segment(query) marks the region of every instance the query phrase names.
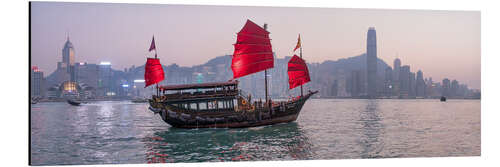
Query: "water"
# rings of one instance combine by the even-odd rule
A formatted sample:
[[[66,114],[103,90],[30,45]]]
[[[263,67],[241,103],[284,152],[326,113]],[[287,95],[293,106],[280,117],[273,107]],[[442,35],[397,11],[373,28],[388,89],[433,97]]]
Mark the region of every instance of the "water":
[[[162,121],[160,117],[147,110],[148,104],[136,104],[124,101],[120,102],[98,102],[77,107],[64,103],[41,103],[33,105],[31,109],[31,164],[36,165],[135,163],[191,162],[245,161],[264,160],[291,160],[365,158],[418,157],[453,156],[479,156],[481,151],[480,114],[480,100],[449,100],[443,103],[436,99],[428,100],[366,100],[344,99],[311,99],[304,106],[296,122],[269,126],[237,129],[182,129],[172,128]]]

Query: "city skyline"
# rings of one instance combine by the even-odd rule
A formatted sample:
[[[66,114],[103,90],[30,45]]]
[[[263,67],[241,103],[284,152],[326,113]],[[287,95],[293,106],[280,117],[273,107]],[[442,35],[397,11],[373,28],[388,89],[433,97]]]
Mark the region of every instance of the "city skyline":
[[[377,29],[378,57],[391,66],[394,59],[399,57],[404,65],[411,65],[413,71],[423,70],[426,77],[432,77],[436,82],[445,78],[455,79],[467,84],[472,88],[480,89],[480,32],[479,28],[480,12],[442,11],[388,10],[313,8],[238,7],[169,5],[112,4],[77,3],[44,3],[32,3],[31,24],[32,45],[31,52],[32,65],[36,65],[49,74],[56,69],[55,63],[60,60],[62,47],[68,35],[75,46],[75,62],[87,62],[97,64],[102,61],[112,62],[113,68],[121,70],[131,66],[144,64],[148,46],[154,33],[160,56],[164,65],[175,63],[182,66],[190,66],[204,63],[217,56],[231,55],[236,33],[252,11],[259,11],[255,16],[247,18],[254,20],[258,24],[269,23],[273,48],[279,58],[290,56],[298,33],[303,34],[304,58],[311,63],[342,59],[366,53],[366,29],[373,26]],[[440,19],[449,20],[445,23],[453,24],[459,30],[439,28],[433,29],[425,26],[417,27],[418,23],[429,22],[451,28]],[[223,21],[216,21],[217,17],[201,16],[203,14],[218,16],[224,12],[212,12],[226,9],[237,16],[228,17]],[[411,32],[426,32],[430,34],[420,34],[424,38],[431,34],[436,38],[422,42]],[[402,23],[390,26],[392,23],[390,18],[399,18],[393,21],[414,21],[413,29],[406,29],[410,26]],[[289,11],[304,11],[312,20],[304,20]],[[323,19],[332,19],[331,24],[317,23]],[[294,21],[294,17],[309,24],[309,27]],[[283,17],[290,13],[289,19],[278,20],[275,15]],[[357,20],[361,15],[375,20]],[[185,18],[173,18],[164,12]],[[381,17],[388,17],[385,22],[379,23]],[[139,24],[143,27],[130,27],[132,23]],[[318,35],[326,32],[327,38]],[[154,18],[139,21],[149,16]],[[122,29],[114,29],[112,25],[120,27]],[[450,40],[441,40],[447,36]],[[402,44],[414,44],[413,47]],[[334,26],[338,24],[351,26]],[[270,16],[264,16],[260,13],[265,13]],[[146,20],[157,20],[150,23]],[[120,36],[124,33],[131,36]],[[161,17],[167,15],[167,20]],[[432,50],[441,47],[442,50]],[[80,15],[81,19],[74,20]],[[134,16],[129,12],[134,11]],[[449,64],[455,61],[454,65]]]

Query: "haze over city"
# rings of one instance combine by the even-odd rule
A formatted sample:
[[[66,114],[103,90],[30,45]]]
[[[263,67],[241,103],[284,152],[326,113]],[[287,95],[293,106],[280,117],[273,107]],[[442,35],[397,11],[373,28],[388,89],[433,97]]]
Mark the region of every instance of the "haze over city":
[[[56,69],[56,64],[61,58],[61,51],[68,36],[75,47],[76,62],[98,63],[102,61],[110,61],[114,69],[121,69],[144,64],[146,56],[153,56],[147,51],[154,33],[159,56],[165,66],[174,63],[183,66],[190,66],[204,63],[215,57],[232,53],[237,33],[248,18],[260,25],[267,23],[271,34],[273,49],[279,58],[291,55],[297,41],[297,34],[301,33],[304,58],[309,62],[320,62],[356,56],[366,52],[366,32],[369,27],[375,27],[377,31],[377,57],[391,65],[395,58],[401,59],[402,64],[410,65],[413,71],[422,70],[426,76],[438,81],[444,78],[456,79],[472,88],[479,89],[481,84],[480,65],[480,12],[466,11],[381,10],[364,9],[253,7],[165,5],[74,3],[46,3],[32,2],[31,10],[31,63],[50,73]]]

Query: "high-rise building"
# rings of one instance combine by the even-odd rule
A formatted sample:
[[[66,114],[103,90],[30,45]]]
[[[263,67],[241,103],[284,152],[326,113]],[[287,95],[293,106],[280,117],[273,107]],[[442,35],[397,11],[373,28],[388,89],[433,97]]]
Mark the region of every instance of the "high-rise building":
[[[406,65],[405,65],[401,67],[399,78],[400,84],[400,91],[399,91],[401,96],[408,96],[410,92],[410,66]]]
[[[393,80],[395,81],[399,81],[399,76],[401,65],[401,60],[398,58],[397,57],[394,61],[394,63],[393,68],[394,66],[393,73]]]
[[[415,74],[414,72],[410,72],[409,83],[409,96],[414,97],[416,96],[416,83]]]
[[[39,70],[37,66],[33,66],[31,70],[31,93],[30,91],[31,97],[43,97],[44,95],[43,86],[44,88],[44,82],[43,72],[40,70]]]
[[[355,70],[351,72],[351,92],[350,92],[352,97],[358,97],[362,91],[362,86],[363,86],[362,82],[362,78],[361,71]]]
[[[66,65],[67,69],[67,72],[70,73],[74,73],[73,70],[75,70],[71,67],[74,67],[75,59],[75,53],[73,45],[70,41],[68,35],[66,43],[65,42],[64,47],[62,50],[62,64],[63,62],[65,67]],[[72,79],[75,79],[73,75]]]
[[[338,81],[336,80],[335,79],[333,84],[332,91],[332,96],[336,97],[338,94]]]
[[[442,96],[450,96],[450,80],[448,78],[444,78],[446,79],[443,79],[442,84]]]
[[[99,97],[100,96],[111,96],[115,95],[116,92],[113,92],[113,83],[112,78],[111,63],[109,62],[102,62],[99,64],[98,79],[98,89],[97,89]]]
[[[384,96],[390,96],[392,95],[393,81],[393,71],[391,67],[387,67],[385,71],[384,90],[383,88],[384,92]]]
[[[370,27],[367,34],[367,48],[366,52],[367,58],[367,94],[369,98],[375,98],[377,95],[377,86],[376,82],[377,76],[377,56],[376,35],[376,31],[374,27]]]
[[[401,64],[401,60],[398,58],[397,57],[394,61],[393,70],[393,82],[392,87],[394,97],[395,96],[399,96],[400,86],[400,79]]]
[[[454,80],[452,81],[450,87],[451,85],[450,96],[454,97],[458,95],[459,86],[459,82],[456,80]]]
[[[425,92],[426,88],[425,82],[423,78],[423,73],[420,69],[417,73],[416,90],[416,96],[420,97],[424,97],[426,96]]]

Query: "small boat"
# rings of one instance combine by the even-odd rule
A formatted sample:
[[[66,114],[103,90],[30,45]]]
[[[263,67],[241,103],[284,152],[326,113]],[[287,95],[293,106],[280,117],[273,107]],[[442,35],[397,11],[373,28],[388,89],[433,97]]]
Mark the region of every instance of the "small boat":
[[[447,100],[445,96],[441,96],[440,100],[441,102],[445,102]]]
[[[294,51],[300,48],[300,56],[294,55],[288,63],[289,88],[292,89],[297,87],[301,88],[300,95],[288,100],[281,101],[273,100],[268,97],[267,70],[274,67],[274,58],[266,23],[263,28],[249,20],[237,35],[237,39],[232,60],[231,68],[233,72],[233,78],[225,82],[220,82],[174,85],[158,86],[158,83],[164,80],[164,71],[155,52],[155,58],[147,58],[146,67],[144,76],[147,87],[156,83],[156,93],[149,101],[151,111],[159,114],[163,121],[174,127],[183,128],[237,128],[262,126],[296,121],[303,106],[308,99],[319,91],[308,91],[307,94],[303,92],[302,85],[310,81],[309,71],[305,62],[302,58],[302,48],[300,42],[300,34]],[[256,73],[261,71],[265,71],[265,100],[256,100],[251,98],[251,95],[243,93],[238,88],[239,81],[237,79],[244,76]],[[155,50],[154,37],[149,51]]]
[[[69,99],[67,99],[67,102],[71,105],[75,106],[79,106],[82,102],[76,101]]]

